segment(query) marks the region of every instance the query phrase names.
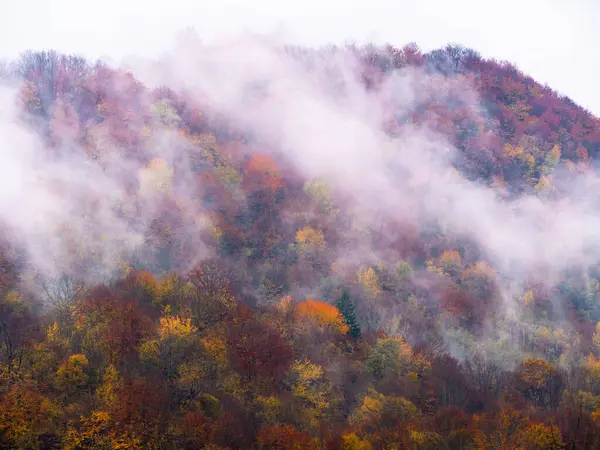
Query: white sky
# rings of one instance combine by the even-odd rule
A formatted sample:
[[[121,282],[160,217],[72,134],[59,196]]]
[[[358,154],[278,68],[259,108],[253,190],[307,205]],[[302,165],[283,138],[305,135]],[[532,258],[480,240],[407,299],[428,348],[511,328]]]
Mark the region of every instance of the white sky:
[[[192,26],[203,40],[208,41],[247,30],[262,33],[274,33],[300,44],[342,43],[349,40],[380,43],[389,42],[397,47],[414,40],[425,52],[454,41],[478,51],[484,56],[514,62],[520,69],[600,116],[600,0],[505,0],[492,2],[481,0],[309,0],[290,1],[278,0],[30,0],[0,0],[0,58],[17,56],[22,50],[54,48],[64,52],[75,52],[92,58],[108,57],[116,61],[129,54],[151,56],[160,54],[171,46],[177,32]]]

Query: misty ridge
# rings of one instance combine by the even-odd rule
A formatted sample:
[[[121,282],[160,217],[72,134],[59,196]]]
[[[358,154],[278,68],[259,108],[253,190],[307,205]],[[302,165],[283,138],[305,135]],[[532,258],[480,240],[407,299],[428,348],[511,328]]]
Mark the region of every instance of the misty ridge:
[[[343,429],[346,422],[363,448],[388,448],[368,434],[382,425],[364,411],[370,401],[387,405],[394,394],[408,403],[394,406],[393,426],[406,426],[406,448],[486,448],[484,426],[464,425],[472,433],[447,447],[425,446],[422,414],[435,414],[439,407],[464,407],[468,414],[492,414],[498,404],[518,410],[523,403],[560,418],[576,394],[587,395],[575,424],[565,422],[547,430],[553,444],[532,444],[524,433],[505,448],[553,448],[582,439],[581,414],[600,410],[600,393],[595,356],[600,350],[600,198],[595,162],[600,146],[600,120],[507,64],[484,60],[475,51],[452,45],[423,55],[414,43],[401,48],[352,45],[314,49],[288,46],[250,35],[207,46],[190,34],[162,57],[152,60],[130,57],[119,68],[53,52],[29,52],[3,67],[0,94],[0,222],[2,226],[2,289],[8,303],[0,309],[10,318],[16,301],[41,323],[50,325],[85,361],[85,389],[95,400],[74,399],[72,417],[118,409],[105,395],[108,377],[137,377],[160,385],[163,375],[177,395],[186,389],[191,398],[175,400],[183,412],[202,391],[227,411],[240,401],[258,429],[293,424],[309,449],[325,416]],[[222,437],[226,416],[207,412],[206,398],[195,406],[216,434],[179,448],[201,448],[213,438],[224,448],[270,448],[258,430],[245,430],[236,437]],[[9,378],[36,365],[28,361],[33,338],[6,322],[0,332],[23,345],[6,344],[3,353]],[[208,352],[222,331],[231,366],[220,366],[214,379],[193,367],[194,351]],[[238,321],[251,316],[267,340],[259,344],[269,356],[237,352]],[[278,381],[308,406],[269,416],[257,399],[274,398]],[[462,392],[438,396],[447,357],[467,381]],[[171,319],[179,353],[166,361],[161,346]],[[322,391],[303,401],[299,382],[309,371]],[[89,317],[110,317],[106,305],[138,324],[133,329]],[[155,429],[135,432],[142,449],[162,428]],[[242,379],[256,390],[242,395],[231,384]],[[359,385],[344,388],[350,365]],[[6,442],[28,448],[1,426]],[[251,370],[243,358],[267,358]],[[427,413],[426,396],[437,406]],[[511,375],[519,380],[511,390]]]
[[[389,133],[385,126],[392,118],[408,117],[425,104],[459,102],[473,122],[488,115],[470,79],[412,67],[393,70],[375,91],[367,89],[360,77],[359,49],[306,50],[301,58],[256,38],[244,38],[210,48],[198,42],[187,42],[160,61],[134,61],[128,70],[150,90],[165,86],[180,95],[200,91],[206,98],[190,100],[206,102],[255,143],[258,150],[283,161],[306,180],[323,180],[352,201],[352,218],[357,224],[345,233],[343,243],[330,249],[332,259],[358,267],[383,261],[390,266],[405,256],[371,244],[363,235],[389,222],[418,226],[423,215],[429,225],[440,228],[450,242],[468,238],[482,257],[498,271],[498,276],[522,283],[531,276],[554,287],[564,270],[574,266],[588,270],[598,263],[598,227],[597,198],[590,198],[596,178],[593,173],[560,173],[561,166],[548,168],[544,176],[556,176],[548,191],[560,189],[554,196],[542,197],[532,192],[506,199],[498,190],[478,179],[470,180],[455,169],[463,156],[442,133],[429,126],[429,122],[406,126],[401,132]],[[144,167],[102,128],[84,131],[68,105],[57,104],[51,111],[53,132],[58,141],[50,153],[40,135],[19,117],[15,89],[4,88],[1,129],[6,148],[20,148],[19,152],[3,151],[3,174],[2,219],[25,247],[34,267],[52,276],[112,274],[148,245],[145,236],[167,195],[186,204],[195,216],[209,213],[201,198],[203,187],[195,177],[184,139],[172,130],[177,114],[165,111],[161,118],[147,91],[139,95],[140,106],[154,114],[152,128],[144,144],[147,156],[164,163]],[[189,216],[176,235],[194,255],[190,265],[215,254],[215,249],[197,237],[206,224]],[[496,278],[504,305],[498,313],[514,312],[514,294]],[[96,142],[97,159],[90,158],[79,141],[86,131]],[[112,87],[115,97],[131,86],[117,82]],[[299,286],[308,296],[318,294],[314,286]],[[293,217],[286,218],[285,226],[299,228]]]

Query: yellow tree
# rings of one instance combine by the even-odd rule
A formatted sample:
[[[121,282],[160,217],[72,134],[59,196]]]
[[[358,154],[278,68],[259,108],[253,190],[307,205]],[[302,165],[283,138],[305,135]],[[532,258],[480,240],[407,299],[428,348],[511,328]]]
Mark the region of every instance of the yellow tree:
[[[368,441],[360,439],[360,437],[356,433],[350,432],[352,433],[347,433],[343,435],[342,440],[342,450],[372,450],[372,445]]]
[[[538,358],[529,358],[521,363],[517,372],[518,389],[523,392],[527,399],[535,403],[545,406],[550,406],[554,404],[558,401],[561,388],[561,380],[555,367],[545,360]]]
[[[335,212],[335,207],[332,201],[331,196],[331,190],[330,186],[326,184],[323,180],[315,180],[313,181],[306,181],[304,185],[304,191],[312,197],[319,205],[322,212],[326,214],[330,214]]]
[[[56,386],[64,395],[69,396],[75,395],[81,392],[88,385],[89,377],[88,372],[89,362],[85,355],[81,354],[74,354],[69,357],[58,369],[56,373]]]
[[[381,394],[373,389],[369,389],[368,393],[364,397],[361,406],[355,410],[350,419],[351,424],[362,427],[370,427],[371,431],[375,430],[383,426],[387,426],[416,418],[419,414],[418,410],[414,404],[405,398],[394,396],[388,396]]]
[[[458,277],[463,269],[463,263],[462,258],[459,252],[455,250],[446,250],[438,258],[437,264],[432,261],[427,262],[428,270],[439,273],[442,275],[446,275],[454,277]]]
[[[11,385],[1,391],[0,400],[0,446],[6,444],[5,448],[26,449],[40,449],[45,448],[41,439],[44,434],[50,437],[54,434],[52,419],[60,413],[57,406],[48,398],[36,391],[34,385],[22,381]]]
[[[102,383],[96,391],[96,395],[100,401],[101,405],[105,408],[109,410],[115,406],[119,392],[123,387],[123,379],[115,366],[111,364],[104,371],[102,378]]]
[[[179,365],[183,362],[186,355],[192,347],[194,343],[194,336],[197,329],[191,322],[191,318],[182,318],[178,316],[169,315],[167,307],[166,314],[160,320],[156,338],[147,341],[143,343],[140,349],[140,353],[142,360],[151,361],[158,365],[161,372],[169,379],[177,378],[179,376],[178,369]]]
[[[315,228],[309,226],[305,226],[297,231],[296,236],[296,249],[300,254],[310,253],[314,253],[325,249],[326,245],[323,233]]]
[[[552,168],[558,164],[560,160],[561,156],[561,150],[559,145],[558,144],[554,144],[551,150],[546,156],[546,161],[545,161],[548,168]]]
[[[365,363],[365,369],[377,379],[381,379],[387,377],[400,377],[410,375],[413,379],[422,374],[430,368],[431,364],[424,358],[422,354],[414,351],[404,338],[395,336],[391,337],[380,338],[372,349]]]
[[[508,450],[523,449],[523,444],[524,432],[527,426],[527,420],[516,411],[509,409],[501,409],[496,415],[485,414],[475,415],[474,419],[475,433],[474,440],[477,450]]]
[[[523,433],[523,446],[528,450],[562,450],[565,446],[560,431],[557,427],[552,425],[550,426],[540,423],[536,423],[528,426]]]
[[[361,284],[367,295],[370,299],[374,299],[381,295],[381,281],[374,268],[371,267],[367,269],[363,268],[359,269],[358,274],[358,282]]]
[[[132,432],[124,432],[118,431],[116,426],[109,413],[102,411],[94,411],[87,417],[81,417],[78,425],[72,424],[68,427],[63,443],[63,449],[68,450],[93,449],[107,450],[111,449],[136,450],[145,448],[142,444],[141,440]]]
[[[362,312],[361,315],[367,328],[378,328],[380,317],[376,303],[382,294],[382,282],[376,270],[372,267],[366,268],[362,267],[358,270],[357,277],[357,281],[362,288],[364,293],[364,300],[361,305]]]
[[[321,366],[312,363],[307,359],[305,360],[297,360],[291,365],[284,380],[284,384],[294,395],[296,408],[300,413],[300,421],[304,423],[306,427],[313,430],[317,428],[320,421],[324,419],[329,405],[329,395],[331,391],[331,386],[328,380],[324,377],[324,372]]]
[[[600,393],[600,358],[595,357],[593,354],[589,354],[581,363],[582,368],[584,377],[584,381],[588,390],[596,394]]]

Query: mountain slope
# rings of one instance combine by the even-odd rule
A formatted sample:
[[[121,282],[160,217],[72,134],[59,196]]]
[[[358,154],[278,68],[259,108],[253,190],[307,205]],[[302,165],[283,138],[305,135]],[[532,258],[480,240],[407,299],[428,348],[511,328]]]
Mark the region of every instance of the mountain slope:
[[[595,163],[600,147],[600,119],[506,64],[482,59],[474,51],[453,45],[424,55],[415,47],[281,48],[250,40],[209,47],[191,44],[159,61],[133,61],[129,72],[53,52],[24,54],[5,74],[0,116],[3,244],[0,311],[0,446],[11,448],[283,448],[594,448],[598,443],[600,242]]]

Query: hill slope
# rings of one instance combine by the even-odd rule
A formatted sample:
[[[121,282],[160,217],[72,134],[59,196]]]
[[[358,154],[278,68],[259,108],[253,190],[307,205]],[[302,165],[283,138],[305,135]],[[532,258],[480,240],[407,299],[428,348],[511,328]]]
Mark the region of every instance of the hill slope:
[[[132,61],[130,73],[56,53],[27,53],[5,72],[0,119],[2,179],[6,179],[0,205],[4,234],[0,311],[0,445],[9,448],[252,448],[414,448],[595,448],[599,438],[600,265],[595,161],[600,151],[600,120],[507,64],[482,59],[473,51],[454,45],[424,55],[416,47],[278,48],[248,39],[213,48],[192,43],[160,61]]]

